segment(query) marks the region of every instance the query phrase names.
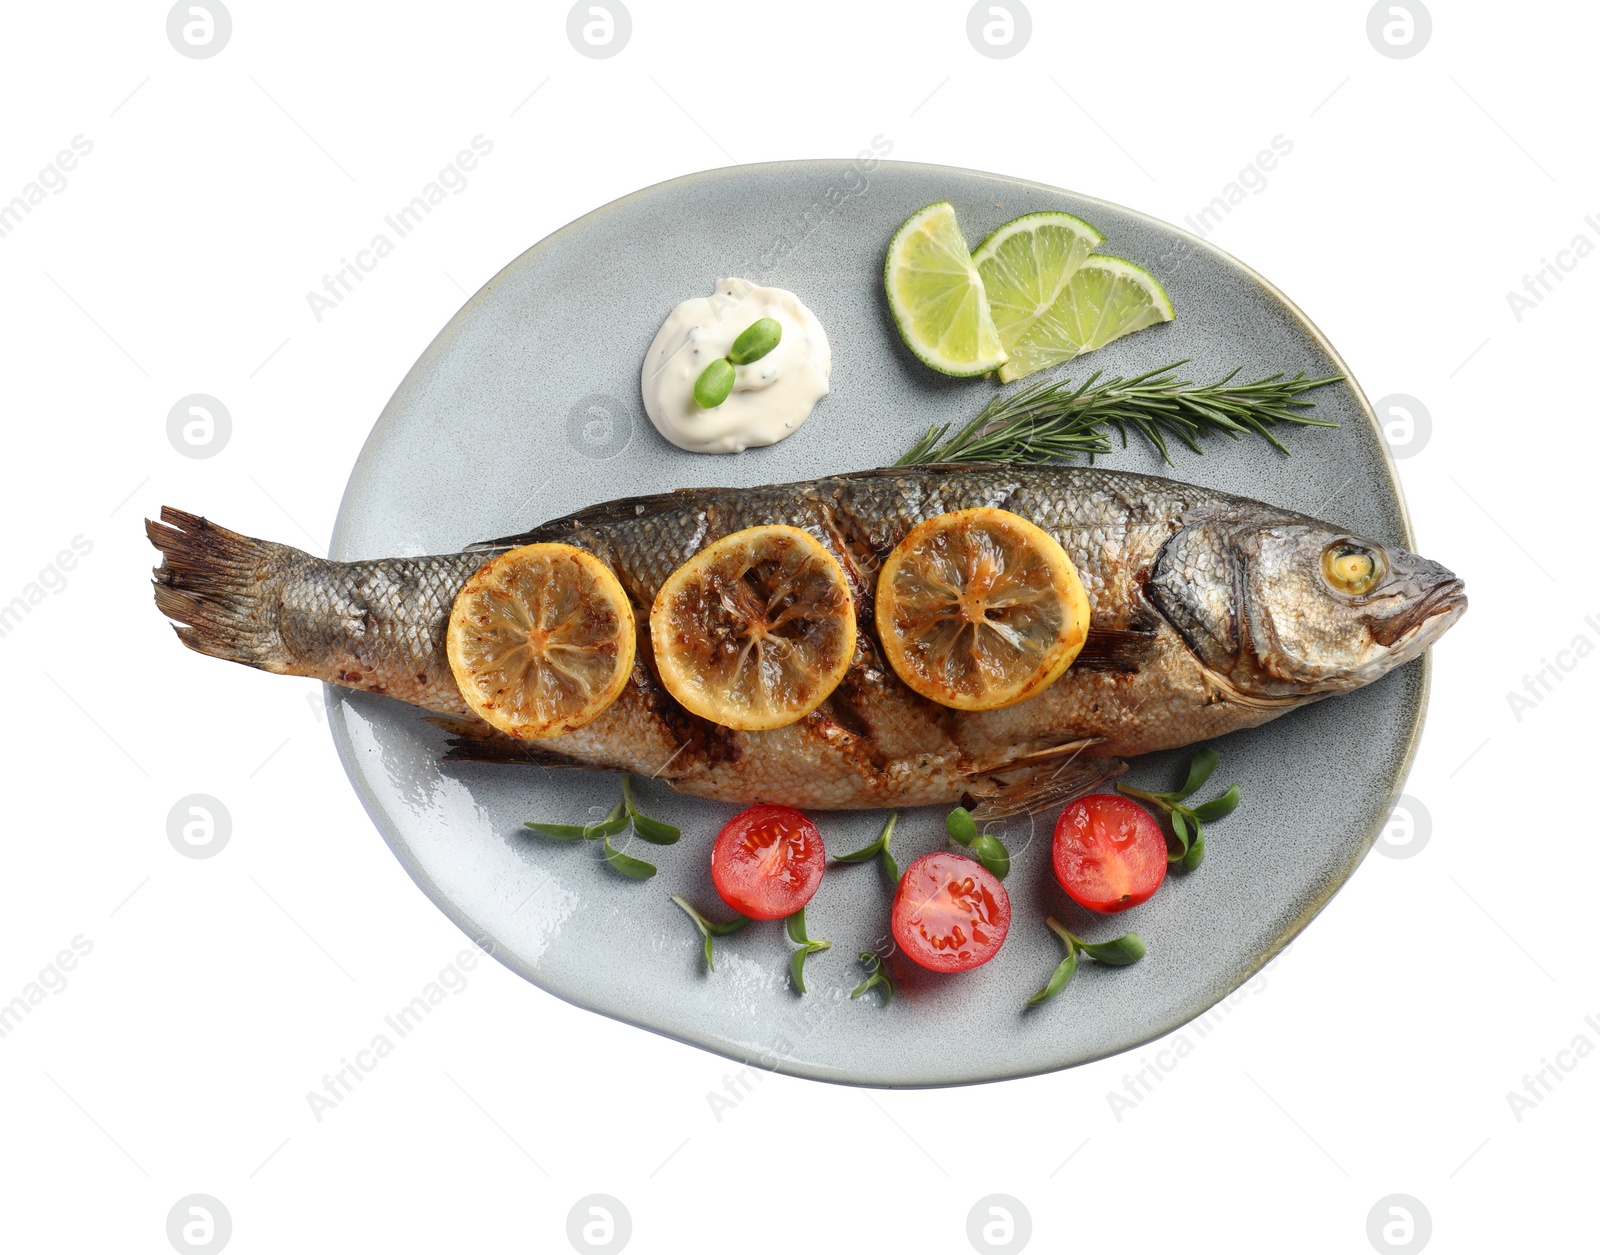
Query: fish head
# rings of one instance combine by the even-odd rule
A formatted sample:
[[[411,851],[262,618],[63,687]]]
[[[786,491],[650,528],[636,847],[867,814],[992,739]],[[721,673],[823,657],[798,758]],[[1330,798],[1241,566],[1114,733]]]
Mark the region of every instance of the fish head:
[[[1182,530],[1166,545],[1146,584],[1151,599],[1207,667],[1242,698],[1278,699],[1345,692],[1364,686],[1422,653],[1460,617],[1467,605],[1463,581],[1440,564],[1399,548],[1309,519],[1295,517],[1237,522],[1207,521]]]

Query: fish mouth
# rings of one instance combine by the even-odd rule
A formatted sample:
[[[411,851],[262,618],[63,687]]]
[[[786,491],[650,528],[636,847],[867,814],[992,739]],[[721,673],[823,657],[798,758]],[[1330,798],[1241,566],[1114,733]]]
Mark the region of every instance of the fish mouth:
[[[1468,604],[1464,581],[1453,577],[1436,586],[1420,599],[1400,613],[1371,626],[1370,631],[1375,642],[1392,650],[1403,649],[1416,652],[1432,643],[1464,613]]]

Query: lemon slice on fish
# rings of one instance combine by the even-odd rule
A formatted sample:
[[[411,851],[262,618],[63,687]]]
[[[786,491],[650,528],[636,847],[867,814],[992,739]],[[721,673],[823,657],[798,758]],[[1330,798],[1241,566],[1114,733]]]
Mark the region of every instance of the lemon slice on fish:
[[[972,259],[980,274],[999,338],[1008,353],[1040,316],[1050,310],[1089,255],[1106,238],[1096,228],[1076,216],[1062,212],[1047,211],[1028,214],[997,227],[973,252]]]
[[[924,363],[949,376],[971,376],[991,372],[1007,360],[995,327],[982,280],[968,250],[951,204],[940,202],[922,208],[901,225],[891,242],[885,260],[884,283],[891,314],[905,343]]]
[[[773,729],[797,722],[817,707],[842,680],[852,660],[856,642],[855,607],[844,572],[831,554],[808,532],[786,525],[765,525],[742,530],[718,540],[673,572],[659,589],[650,614],[651,641],[658,670],[666,688],[689,712],[740,731]]]
[[[1175,310],[1160,283],[1140,266],[1117,257],[1096,254],[1086,257],[1049,308],[1006,344],[1008,359],[999,372],[1002,382],[1009,382],[1092,351],[1130,333],[1173,318]]]
[[[459,592],[453,604],[446,633],[446,653],[454,677],[467,706],[499,731],[518,738],[546,738],[577,729],[595,719],[618,697],[628,681],[635,655],[636,625],[632,607],[615,574],[593,554],[568,544],[540,543],[509,550],[482,566]]]
[[[1055,681],[1079,654],[1089,630],[1089,603],[1077,571],[1058,541],[1019,515],[992,508],[975,508],[939,515],[918,525],[895,547],[879,574],[876,597],[876,626],[888,661],[908,688],[940,704],[962,710],[987,710],[1008,706],[1033,696]]]

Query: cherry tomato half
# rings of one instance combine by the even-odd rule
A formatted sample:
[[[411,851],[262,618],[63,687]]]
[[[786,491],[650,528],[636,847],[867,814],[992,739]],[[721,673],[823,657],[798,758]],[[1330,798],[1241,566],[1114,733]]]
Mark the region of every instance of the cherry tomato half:
[[[1011,909],[1008,895],[999,879],[976,861],[952,852],[938,852],[919,857],[905,871],[897,889],[891,911],[891,931],[901,951],[917,964],[932,971],[945,973],[965,971],[989,961],[1000,949],[1009,928]]]
[[[1126,910],[1147,900],[1159,888],[1167,872],[1167,841],[1155,818],[1133,801],[1120,795],[1102,793],[1085,796],[1068,804],[1056,824],[1053,845],[1053,870],[1059,885],[1075,902],[1090,910],[1108,914]]]
[[[782,919],[802,909],[815,893],[823,875],[826,856],[822,837],[816,825],[800,811],[785,806],[759,805],[740,812],[723,827],[714,843],[711,860],[712,879],[719,895],[728,906],[751,919]]]

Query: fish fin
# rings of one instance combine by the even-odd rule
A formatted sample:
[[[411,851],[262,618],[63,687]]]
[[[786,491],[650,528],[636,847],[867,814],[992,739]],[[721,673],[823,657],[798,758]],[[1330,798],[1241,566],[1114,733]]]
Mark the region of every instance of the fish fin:
[[[969,775],[982,775],[1009,773],[1018,769],[1038,766],[1078,755],[1084,750],[1105,740],[1104,736],[1095,736],[1055,745],[1021,754],[1008,752],[991,758],[976,761],[966,768]]]
[[[502,738],[502,734],[482,720],[474,716],[427,715],[423,721],[445,731],[454,738],[480,740]]]
[[[1040,766],[1019,780],[1005,782],[997,777],[991,782],[994,792],[973,793],[982,800],[972,813],[978,822],[1024,814],[1034,814],[1088,793],[1100,785],[1123,774],[1129,765],[1120,758],[1080,758],[1069,760],[1058,767]]]
[[[574,530],[627,520],[680,507],[689,503],[700,505],[715,504],[715,498],[748,490],[704,487],[690,487],[657,494],[625,498],[598,503],[516,534],[475,542],[465,547],[467,552],[500,551],[532,543],[567,539]],[[1016,464],[1005,462],[962,462],[903,467],[877,468],[831,476],[815,482],[820,486],[871,478],[894,478],[909,475],[936,475],[987,470],[1016,470]]]
[[[307,559],[307,555],[286,546],[249,537],[227,530],[198,515],[163,506],[160,522],[145,520],[146,537],[162,553],[163,562],[153,573],[154,595],[159,610],[170,620],[179,639],[193,651],[280,673],[287,669],[282,640],[276,624],[276,580],[272,577],[288,558]]]
[[[623,521],[681,506],[688,500],[738,491],[729,489],[686,488],[662,493],[617,499],[595,504],[561,517],[544,522],[529,530],[506,536],[475,542],[465,547],[465,552],[499,551],[534,543],[569,540],[573,532],[585,528]]]
[[[1072,664],[1073,670],[1128,672],[1136,671],[1147,662],[1157,640],[1156,632],[1121,629],[1091,629],[1081,650]]]
[[[549,768],[593,767],[573,758],[503,734],[476,718],[427,717],[425,721],[449,733],[451,738],[444,762],[481,762],[538,766]]]

